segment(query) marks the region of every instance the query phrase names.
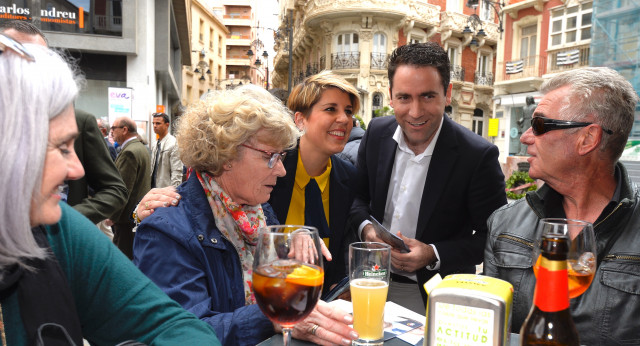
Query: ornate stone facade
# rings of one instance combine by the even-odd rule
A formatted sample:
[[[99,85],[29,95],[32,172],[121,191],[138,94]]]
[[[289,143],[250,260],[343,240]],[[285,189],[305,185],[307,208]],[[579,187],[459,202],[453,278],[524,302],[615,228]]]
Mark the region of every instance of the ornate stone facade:
[[[496,48],[499,37],[498,25],[492,22],[482,22],[481,27],[488,36],[475,38],[464,31],[469,24],[469,17],[475,11],[465,7],[461,13],[443,8],[433,0],[280,0],[281,18],[280,34],[276,36],[273,81],[273,87],[287,89],[289,62],[287,31],[288,16],[293,16],[292,79],[293,86],[310,74],[329,69],[343,76],[361,91],[362,105],[361,117],[368,123],[375,111],[389,105],[389,81],[387,75],[387,60],[389,55],[397,46],[415,42],[436,41],[449,51],[456,74],[452,81],[454,85],[452,99],[451,116],[455,120],[485,136],[492,110],[493,76]],[[476,121],[483,122],[484,126],[477,126]],[[436,1],[443,6],[447,1]]]

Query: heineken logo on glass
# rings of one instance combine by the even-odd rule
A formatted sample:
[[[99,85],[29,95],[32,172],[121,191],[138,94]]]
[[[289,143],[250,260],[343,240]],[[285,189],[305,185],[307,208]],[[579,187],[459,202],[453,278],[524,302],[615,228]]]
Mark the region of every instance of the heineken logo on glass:
[[[387,270],[385,269],[381,269],[379,265],[375,265],[370,269],[372,270],[363,270],[363,274],[362,272],[363,277],[368,277],[366,278],[375,277],[382,277],[386,276],[387,272]]]

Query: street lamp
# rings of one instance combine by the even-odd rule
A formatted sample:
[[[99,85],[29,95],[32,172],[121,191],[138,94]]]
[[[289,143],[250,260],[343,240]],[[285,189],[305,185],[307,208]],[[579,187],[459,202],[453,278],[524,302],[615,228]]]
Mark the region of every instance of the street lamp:
[[[499,20],[499,25],[498,30],[501,34],[504,32],[503,23],[502,12],[501,14],[502,8],[506,5],[504,2],[488,0],[467,0],[466,6],[473,9],[477,11],[478,6],[482,3],[482,9],[492,8]],[[469,17],[468,25],[464,29],[463,33],[469,33],[471,32],[469,24],[473,24],[474,32],[477,25],[481,28],[480,29],[475,36],[485,36],[480,38],[482,39],[487,36],[482,27],[481,18],[475,13]]]
[[[211,75],[211,72],[209,68],[209,64],[208,63],[204,61],[204,59],[206,55],[204,48],[199,52],[200,57],[200,61],[196,64],[196,66],[194,70],[194,73],[198,73],[202,74],[198,81],[205,81],[206,79],[203,74]],[[193,50],[191,51],[193,52],[197,52],[199,51]]]
[[[262,55],[265,61],[266,79],[266,88],[268,91],[269,87],[269,78],[268,59],[268,53],[265,49]]]

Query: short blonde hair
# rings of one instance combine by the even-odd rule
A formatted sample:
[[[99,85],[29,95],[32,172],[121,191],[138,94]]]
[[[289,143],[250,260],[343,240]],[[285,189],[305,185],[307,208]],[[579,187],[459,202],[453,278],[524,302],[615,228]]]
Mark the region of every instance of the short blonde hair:
[[[318,102],[321,97],[323,92],[329,88],[336,88],[348,94],[353,108],[353,114],[357,113],[360,107],[360,99],[359,94],[356,88],[342,77],[328,70],[326,70],[308,77],[301,83],[295,86],[291,92],[287,102],[288,107],[294,112],[299,112],[303,114],[305,118],[309,116],[311,108]]]
[[[290,111],[276,98],[264,89],[251,85],[246,85],[232,90],[218,91],[207,94],[205,99],[189,106],[178,122],[177,131],[177,140],[182,162],[197,171],[206,171],[216,176],[222,173],[224,164],[237,158],[239,146],[253,138],[259,131],[263,131],[260,140],[275,147],[287,149],[295,147],[300,133],[295,125]]]

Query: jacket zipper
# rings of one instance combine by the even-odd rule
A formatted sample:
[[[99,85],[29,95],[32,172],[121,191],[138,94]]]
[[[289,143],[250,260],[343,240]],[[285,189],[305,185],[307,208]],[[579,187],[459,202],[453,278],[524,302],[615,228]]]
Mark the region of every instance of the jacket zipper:
[[[601,221],[596,224],[594,224],[594,229],[599,225],[605,221],[612,215],[621,207],[623,203],[622,202],[618,202],[620,203]]]
[[[606,255],[603,260],[623,260],[636,261],[640,261],[640,256],[630,255],[613,255],[609,254],[611,255]]]
[[[533,242],[529,242],[524,240],[517,237],[512,236],[508,235],[501,234],[496,238],[502,238],[512,240],[527,246],[533,248],[534,244]]]

